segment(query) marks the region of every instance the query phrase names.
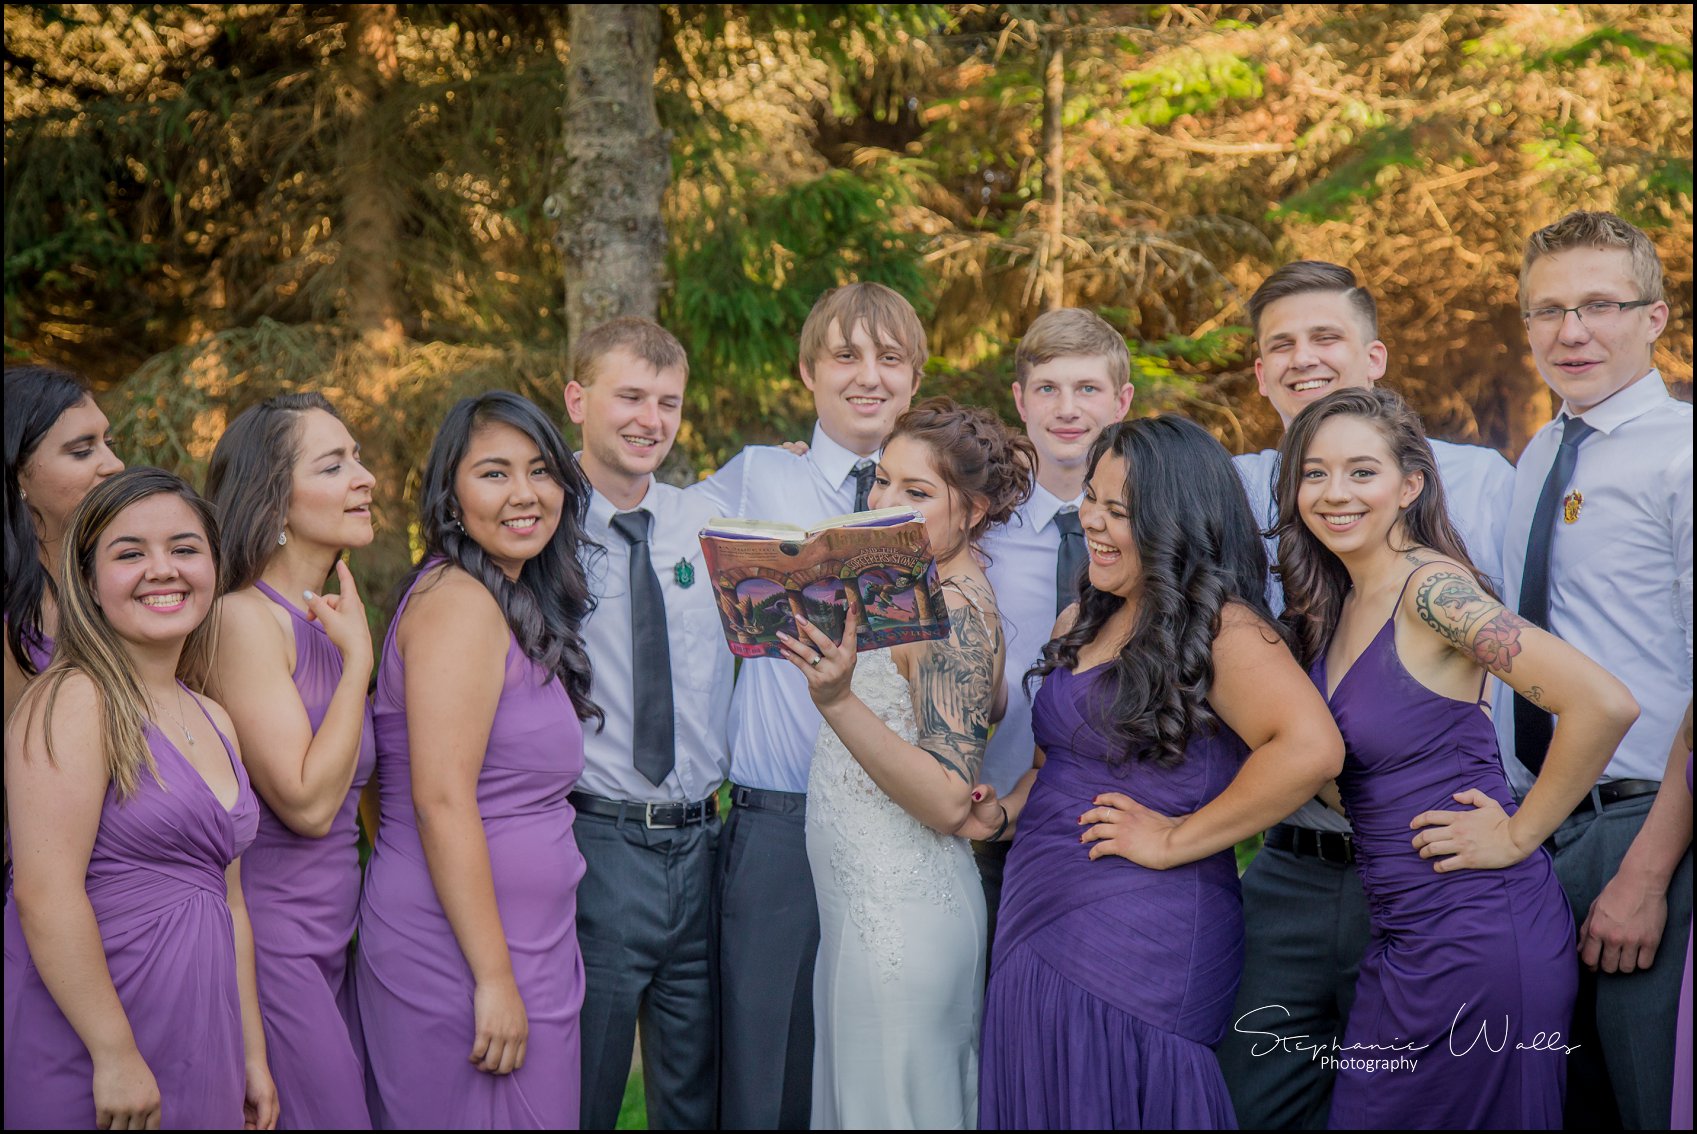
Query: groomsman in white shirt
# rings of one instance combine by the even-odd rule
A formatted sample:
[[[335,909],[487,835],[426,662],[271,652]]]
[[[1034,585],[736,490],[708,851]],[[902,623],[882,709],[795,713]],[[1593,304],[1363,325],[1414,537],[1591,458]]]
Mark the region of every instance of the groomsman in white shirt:
[[[590,330],[573,344],[573,376],[564,389],[567,412],[584,434],[579,463],[593,487],[586,531],[605,550],[585,556],[596,606],[582,628],[593,671],[592,697],[607,713],[604,727],[585,736],[585,771],[570,799],[577,813],[573,829],[587,868],[577,892],[577,927],[587,983],[582,1014],[582,1127],[611,1129],[619,1117],[639,1018],[648,1122],[654,1129],[706,1129],[717,1122],[716,865],[719,827],[717,791],[728,773],[727,719],[733,671],[696,534],[713,512],[708,502],[653,478],[676,438],[688,369],[685,352],[675,337],[650,320],[622,317]]]
[[[999,608],[1007,644],[1005,712],[987,746],[980,778],[1005,796],[1033,762],[1032,708],[1022,679],[1050,639],[1058,613],[1077,599],[1079,578],[1087,558],[1079,516],[1089,449],[1105,427],[1124,419],[1135,391],[1129,381],[1129,352],[1124,337],[1098,315],[1080,308],[1063,308],[1044,313],[1031,324],[1016,350],[1013,401],[1039,456],[1032,495],[1006,523],[987,531],[981,546],[990,559],[987,571]],[[1004,866],[1011,841],[973,844],[989,913],[987,942],[993,943]]]
[[[1525,250],[1519,294],[1530,346],[1540,374],[1562,402],[1558,417],[1534,435],[1519,460],[1504,548],[1506,604],[1596,660],[1627,685],[1642,710],[1591,792],[1547,842],[1580,929],[1582,977],[1568,1064],[1567,1128],[1666,1129],[1670,1120],[1675,1018],[1692,907],[1691,798],[1683,790],[1683,822],[1646,822],[1676,744],[1683,757],[1682,715],[1693,693],[1693,409],[1669,396],[1652,354],[1669,316],[1658,253],[1644,233],[1612,213],[1576,212],[1533,234]],[[1512,785],[1522,794],[1541,765],[1552,729],[1548,712],[1503,687],[1494,717]]]
[[[806,785],[817,736],[823,722],[799,673],[781,658],[744,660],[731,707],[732,810],[724,831],[720,873],[721,1127],[807,1129],[811,1111],[814,1050],[813,973],[819,938],[818,915],[805,838]],[[800,333],[799,371],[813,397],[818,419],[808,451],[801,456],[779,447],[751,446],[690,492],[710,501],[716,514],[805,525],[866,507],[882,440],[912,400],[928,352],[925,332],[910,302],[884,285],[861,282],[829,291],[816,302]]]
[[[1268,1039],[1268,1032],[1318,1045],[1341,1039],[1370,930],[1369,916],[1344,816],[1315,800],[1272,829],[1242,881],[1247,953],[1233,1025],[1218,1052],[1239,1121],[1244,1128],[1324,1128],[1335,1074],[1296,1043],[1287,1046]],[[1287,427],[1305,407],[1337,389],[1370,387],[1387,374],[1388,350],[1379,338],[1376,302],[1348,268],[1320,261],[1297,261],[1277,269],[1255,292],[1247,305],[1258,351],[1255,367],[1259,388]],[[1495,582],[1501,579],[1500,548],[1515,470],[1496,450],[1430,439],[1455,524],[1475,565]],[[1234,458],[1258,521],[1267,532],[1276,524],[1277,449]],[[1282,607],[1282,592],[1272,580],[1269,593],[1276,609]],[[1269,538],[1269,554],[1276,563],[1276,548]]]

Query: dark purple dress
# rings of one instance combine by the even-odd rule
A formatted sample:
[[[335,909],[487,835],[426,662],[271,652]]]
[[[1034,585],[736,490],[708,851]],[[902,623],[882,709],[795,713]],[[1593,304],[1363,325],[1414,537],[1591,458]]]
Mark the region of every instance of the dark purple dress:
[[[1512,814],[1517,810],[1503,772],[1492,722],[1479,705],[1432,693],[1405,670],[1396,652],[1394,614],[1336,687],[1329,703],[1347,747],[1339,787],[1353,826],[1358,863],[1372,918],[1373,935],[1364,959],[1339,1058],[1330,1121],[1333,1128],[1475,1129],[1561,1127],[1568,1036],[1578,983],[1575,926],[1550,856],[1542,847],[1509,869],[1440,872],[1412,846],[1411,819],[1427,809],[1462,810],[1451,794],[1479,788]],[[1328,684],[1324,655],[1313,666],[1314,680],[1324,694]]]
[[[525,1067],[506,1076],[481,1071],[468,1060],[475,1034],[473,977],[436,891],[423,850],[412,793],[404,665],[394,639],[411,590],[392,622],[380,665],[375,711],[382,816],[361,899],[356,983],[373,1097],[372,1116],[385,1129],[575,1129],[579,1122],[580,1049],[579,1022],[585,977],[575,929],[576,889],[586,868],[571,831],[575,813],[567,797],[584,768],[582,726],[565,686],[527,657],[510,634],[503,686],[476,786],[498,909],[529,1026]]]
[[[1228,1027],[1242,967],[1243,932],[1238,878],[1231,850],[1167,871],[1149,870],[1116,856],[1091,861],[1077,821],[1098,793],[1117,790],[1163,814],[1193,813],[1229,785],[1247,751],[1229,730],[1190,741],[1183,764],[1171,770],[1136,761],[1118,773],[1104,761],[1112,749],[1099,724],[1107,709],[1102,666],[1078,675],[1059,669],[1048,675],[1033,704],[1034,739],[1045,753],[1008,858],[983,1023],[979,1119],[981,1128],[1022,1129],[1236,1128],[1232,1106],[1212,1046]]]
[[[376,761],[375,734],[368,705],[353,784],[326,837],[309,839],[292,832],[262,800],[257,838],[243,856],[243,888],[255,935],[257,981],[270,1067],[282,1106],[278,1129],[369,1129],[362,1052],[348,964],[360,893],[357,812],[360,790],[371,777]],[[255,587],[292,616],[296,658],[293,679],[316,734],[343,673],[342,658],[322,625],[261,582]]]
[[[164,735],[149,723],[146,738],[164,786],[143,770],[136,795],[120,803],[114,786],[108,789],[86,875],[86,890],[98,924],[108,969],[141,1055],[156,1079],[162,1101],[161,1128],[239,1129],[243,1123],[244,1050],[233,931],[224,871],[253,839],[259,805],[223,733],[209,727],[233,765],[238,783],[236,803],[227,811],[202,776]],[[93,1128],[95,1117],[90,1054],[47,989],[30,956],[14,903],[7,899],[4,928],[4,1123],[7,1128]]]

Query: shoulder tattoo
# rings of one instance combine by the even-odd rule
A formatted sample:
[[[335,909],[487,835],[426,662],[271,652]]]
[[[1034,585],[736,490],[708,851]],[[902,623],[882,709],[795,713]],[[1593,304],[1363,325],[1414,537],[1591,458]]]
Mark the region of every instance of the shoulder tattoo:
[[[1481,666],[1495,673],[1511,673],[1514,657],[1521,653],[1520,632],[1532,625],[1478,589],[1476,581],[1459,571],[1446,569],[1434,572],[1421,583],[1415,594],[1416,609],[1422,621]]]

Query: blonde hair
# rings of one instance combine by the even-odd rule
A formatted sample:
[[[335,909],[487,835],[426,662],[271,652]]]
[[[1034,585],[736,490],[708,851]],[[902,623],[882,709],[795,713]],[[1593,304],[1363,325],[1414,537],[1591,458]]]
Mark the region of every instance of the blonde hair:
[[[598,373],[601,360],[615,350],[624,349],[653,368],[656,372],[676,368],[682,370],[686,381],[688,376],[688,361],[685,349],[675,336],[652,319],[633,316],[622,316],[598,325],[580,336],[572,345],[570,360],[570,378],[583,386],[591,385]]]
[[[864,324],[869,337],[877,344],[894,344],[912,367],[916,383],[928,358],[927,336],[915,309],[908,300],[887,286],[872,281],[847,285],[827,291],[815,303],[802,327],[799,343],[799,358],[810,372],[833,345],[826,339],[833,322],[844,340],[848,339],[857,325]]]
[[[59,629],[54,660],[38,680],[45,696],[45,740],[49,760],[54,760],[51,724],[54,705],[65,680],[79,671],[90,679],[100,700],[101,744],[107,771],[121,801],[132,797],[138,788],[143,769],[164,787],[145,735],[151,709],[131,659],[97,601],[94,581],[96,553],[102,534],[126,508],[165,492],[183,498],[202,523],[216,570],[219,554],[217,526],[212,508],[181,478],[157,468],[127,469],[96,486],[77,507],[68,522],[58,583]],[[194,689],[203,688],[210,667],[216,620],[211,613],[188,634],[177,668],[177,678]]]
[[[1046,312],[1033,321],[1015,351],[1015,377],[1022,387],[1035,367],[1062,357],[1101,357],[1107,362],[1110,378],[1116,392],[1130,380],[1129,350],[1125,338],[1096,313],[1079,308],[1061,308]]]
[[[1519,293],[1522,304],[1526,303],[1530,268],[1542,257],[1577,248],[1619,249],[1628,252],[1631,260],[1631,274],[1640,292],[1638,299],[1657,301],[1664,299],[1663,268],[1654,246],[1644,232],[1615,214],[1598,211],[1574,211],[1552,224],[1536,231],[1528,238],[1519,279]]]

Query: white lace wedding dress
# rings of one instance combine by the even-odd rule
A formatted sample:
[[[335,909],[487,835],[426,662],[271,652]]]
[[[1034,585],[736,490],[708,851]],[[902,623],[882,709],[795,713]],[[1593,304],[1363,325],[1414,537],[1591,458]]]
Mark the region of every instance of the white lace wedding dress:
[[[967,840],[938,833],[907,814],[877,786],[827,725],[820,730],[811,766],[806,821],[807,847],[819,905],[821,938],[814,978],[815,1033],[812,1120],[814,1129],[971,1129],[977,1122],[978,1054],[986,946],[986,911],[979,877]],[[893,732],[912,743],[916,733],[910,690],[887,649],[860,654],[852,689]]]

